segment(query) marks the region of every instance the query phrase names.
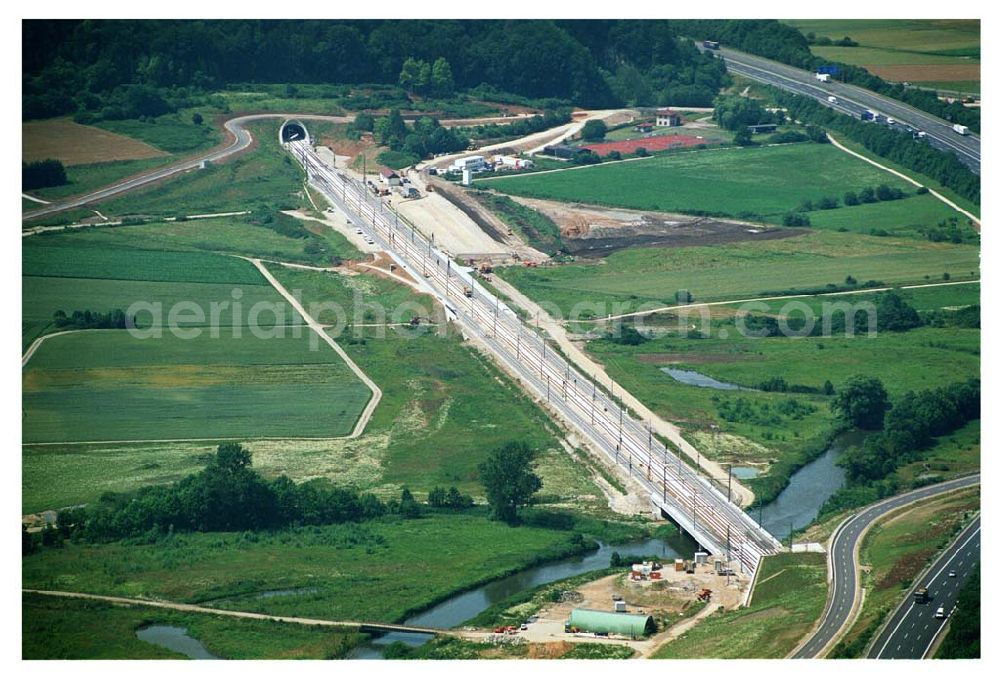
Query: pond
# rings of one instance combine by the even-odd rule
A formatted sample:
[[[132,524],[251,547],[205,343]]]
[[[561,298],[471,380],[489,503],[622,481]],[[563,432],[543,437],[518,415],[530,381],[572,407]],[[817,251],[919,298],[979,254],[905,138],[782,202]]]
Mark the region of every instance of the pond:
[[[717,380],[708,376],[695,371],[666,367],[659,369],[671,377],[675,380],[682,383],[699,387],[723,390],[749,390],[752,388],[746,388],[735,384]]]
[[[149,625],[136,631],[136,637],[145,642],[153,644],[181,654],[193,659],[204,659],[213,660],[218,658],[207,650],[202,642],[188,635],[186,628],[167,625]]]
[[[760,468],[749,466],[732,466],[732,472],[733,476],[741,480],[748,479],[752,479],[758,476],[760,472]]]

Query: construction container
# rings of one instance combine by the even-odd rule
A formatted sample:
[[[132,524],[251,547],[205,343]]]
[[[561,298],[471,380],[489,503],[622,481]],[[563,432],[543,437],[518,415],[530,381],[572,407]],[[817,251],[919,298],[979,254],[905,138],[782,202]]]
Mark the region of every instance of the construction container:
[[[675,564],[675,570],[676,572],[680,572],[684,570],[685,568],[683,559],[675,559],[674,566]]]
[[[709,553],[707,552],[696,552],[694,555],[694,564],[699,565],[707,564]]]
[[[621,600],[614,601],[614,611],[618,613],[622,613],[626,612],[626,605],[625,601]]]

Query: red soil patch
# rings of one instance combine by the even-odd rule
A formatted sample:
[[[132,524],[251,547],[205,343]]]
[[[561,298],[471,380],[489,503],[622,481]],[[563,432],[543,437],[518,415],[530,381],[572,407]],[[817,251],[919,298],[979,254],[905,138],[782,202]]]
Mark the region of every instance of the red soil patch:
[[[640,147],[652,152],[670,149],[692,147],[706,143],[705,139],[692,136],[679,135],[667,135],[587,145],[583,147],[603,157],[614,151],[624,154],[630,154]]]

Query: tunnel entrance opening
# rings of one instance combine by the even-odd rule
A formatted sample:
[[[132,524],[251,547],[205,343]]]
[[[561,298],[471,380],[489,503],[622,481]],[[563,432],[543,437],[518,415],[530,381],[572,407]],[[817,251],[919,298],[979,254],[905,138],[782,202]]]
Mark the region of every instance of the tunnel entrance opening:
[[[286,143],[299,140],[309,140],[308,132],[303,124],[296,120],[289,120],[284,123],[281,128],[279,133],[281,142]]]

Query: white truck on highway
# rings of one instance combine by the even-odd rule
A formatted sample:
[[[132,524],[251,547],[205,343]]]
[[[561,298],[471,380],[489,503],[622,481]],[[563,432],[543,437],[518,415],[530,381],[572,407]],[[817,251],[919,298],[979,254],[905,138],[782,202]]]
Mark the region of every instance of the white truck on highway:
[[[829,83],[831,75],[827,73],[816,73],[815,78],[819,81],[823,83]]]
[[[836,96],[828,96],[827,99],[829,103],[833,104],[837,104],[838,100]]]
[[[964,125],[958,124],[954,124],[952,127],[953,131],[959,134],[964,136],[968,135],[968,127]]]

